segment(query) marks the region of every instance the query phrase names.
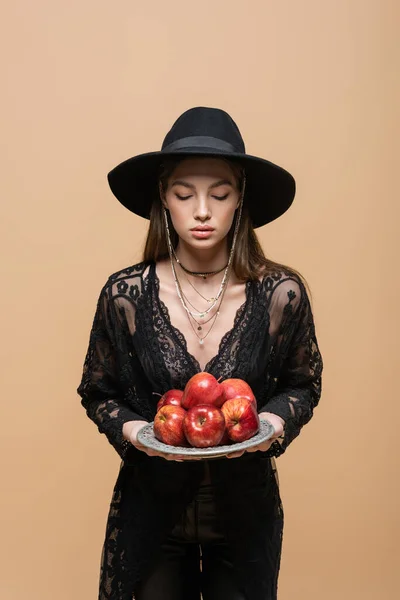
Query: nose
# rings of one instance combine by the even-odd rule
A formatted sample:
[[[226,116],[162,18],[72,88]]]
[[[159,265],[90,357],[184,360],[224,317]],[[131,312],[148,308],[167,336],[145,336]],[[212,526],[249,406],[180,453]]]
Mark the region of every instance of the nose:
[[[195,204],[194,211],[194,218],[197,220],[204,221],[210,219],[211,215],[210,205],[208,201],[207,196],[199,196]]]

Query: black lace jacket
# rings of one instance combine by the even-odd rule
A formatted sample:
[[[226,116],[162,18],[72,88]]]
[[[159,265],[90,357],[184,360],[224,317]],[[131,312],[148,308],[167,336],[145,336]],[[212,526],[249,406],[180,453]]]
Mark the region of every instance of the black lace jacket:
[[[178,463],[148,457],[122,438],[122,425],[129,420],[153,420],[159,395],[171,388],[183,388],[190,377],[201,370],[198,361],[188,352],[184,336],[171,323],[167,308],[159,298],[159,283],[154,262],[137,264],[111,275],[100,293],[78,394],[89,417],[105,435],[123,460],[111,502],[101,566],[100,599],[131,600],[135,583],[143,574],[162,540],[192,496],[201,477],[201,463]],[[233,328],[222,337],[217,355],[204,368],[218,378],[237,377],[248,381],[257,399],[259,412],[268,411],[281,416],[286,422],[284,439],[275,442],[268,452],[249,454],[237,459],[210,460],[211,476],[221,483],[220,499],[221,515],[226,524],[227,534],[238,557],[238,571],[243,571],[243,581],[251,581],[251,567],[255,562],[245,557],[246,547],[232,507],[242,501],[246,477],[260,477],[271,482],[275,499],[263,521],[266,503],[254,510],[245,527],[246,537],[252,529],[251,518],[258,521],[255,536],[249,544],[250,555],[257,547],[267,562],[270,552],[265,547],[266,528],[273,512],[278,520],[282,517],[279,494],[273,483],[272,457],[281,455],[312,416],[321,394],[322,360],[316,339],[312,311],[304,285],[294,273],[281,271],[246,284],[246,300],[237,311]],[[264,598],[259,591],[250,591],[252,598]],[[275,543],[278,547],[281,528],[277,527]]]

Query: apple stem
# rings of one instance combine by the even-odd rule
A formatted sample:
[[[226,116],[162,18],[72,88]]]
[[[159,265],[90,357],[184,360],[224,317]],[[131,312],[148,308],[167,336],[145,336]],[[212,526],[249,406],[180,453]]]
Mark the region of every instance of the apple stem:
[[[219,383],[223,376],[220,376],[217,380],[218,384]]]
[[[156,395],[161,397],[162,395],[162,394],[154,392],[151,393],[154,395]]]

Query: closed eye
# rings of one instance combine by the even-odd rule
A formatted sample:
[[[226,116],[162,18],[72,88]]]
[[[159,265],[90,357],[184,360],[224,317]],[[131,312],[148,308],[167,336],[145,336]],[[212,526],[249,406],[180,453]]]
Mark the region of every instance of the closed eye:
[[[213,195],[212,197],[217,200],[221,201],[225,200],[229,196],[229,192],[223,196],[219,196]],[[193,195],[182,196],[176,193],[176,197],[180,200],[185,201],[183,200],[188,200]]]

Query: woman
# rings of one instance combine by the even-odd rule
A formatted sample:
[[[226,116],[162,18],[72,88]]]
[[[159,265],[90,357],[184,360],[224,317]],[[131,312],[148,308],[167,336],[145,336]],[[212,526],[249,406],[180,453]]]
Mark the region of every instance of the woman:
[[[253,230],[279,217],[291,206],[295,191],[293,176],[271,162],[246,154],[241,134],[231,117],[223,110],[199,107],[183,113],[166,136],[161,151],[136,156],[118,165],[107,177],[115,197],[132,212],[151,220],[142,262],[111,275],[100,293],[79,391],[87,413],[123,459],[112,497],[102,557],[99,600],[199,600],[201,593],[204,600],[276,600],[283,527],[283,513],[273,459],[283,453],[311,417],[320,397],[322,361],[315,335],[313,317],[304,282],[296,271],[266,260]],[[223,379],[235,377],[247,380],[256,397],[259,415],[274,424],[275,436],[263,444],[219,459],[195,461],[148,450],[137,442],[138,431],[154,418],[159,395],[172,388],[183,389],[190,377],[203,370]]]

